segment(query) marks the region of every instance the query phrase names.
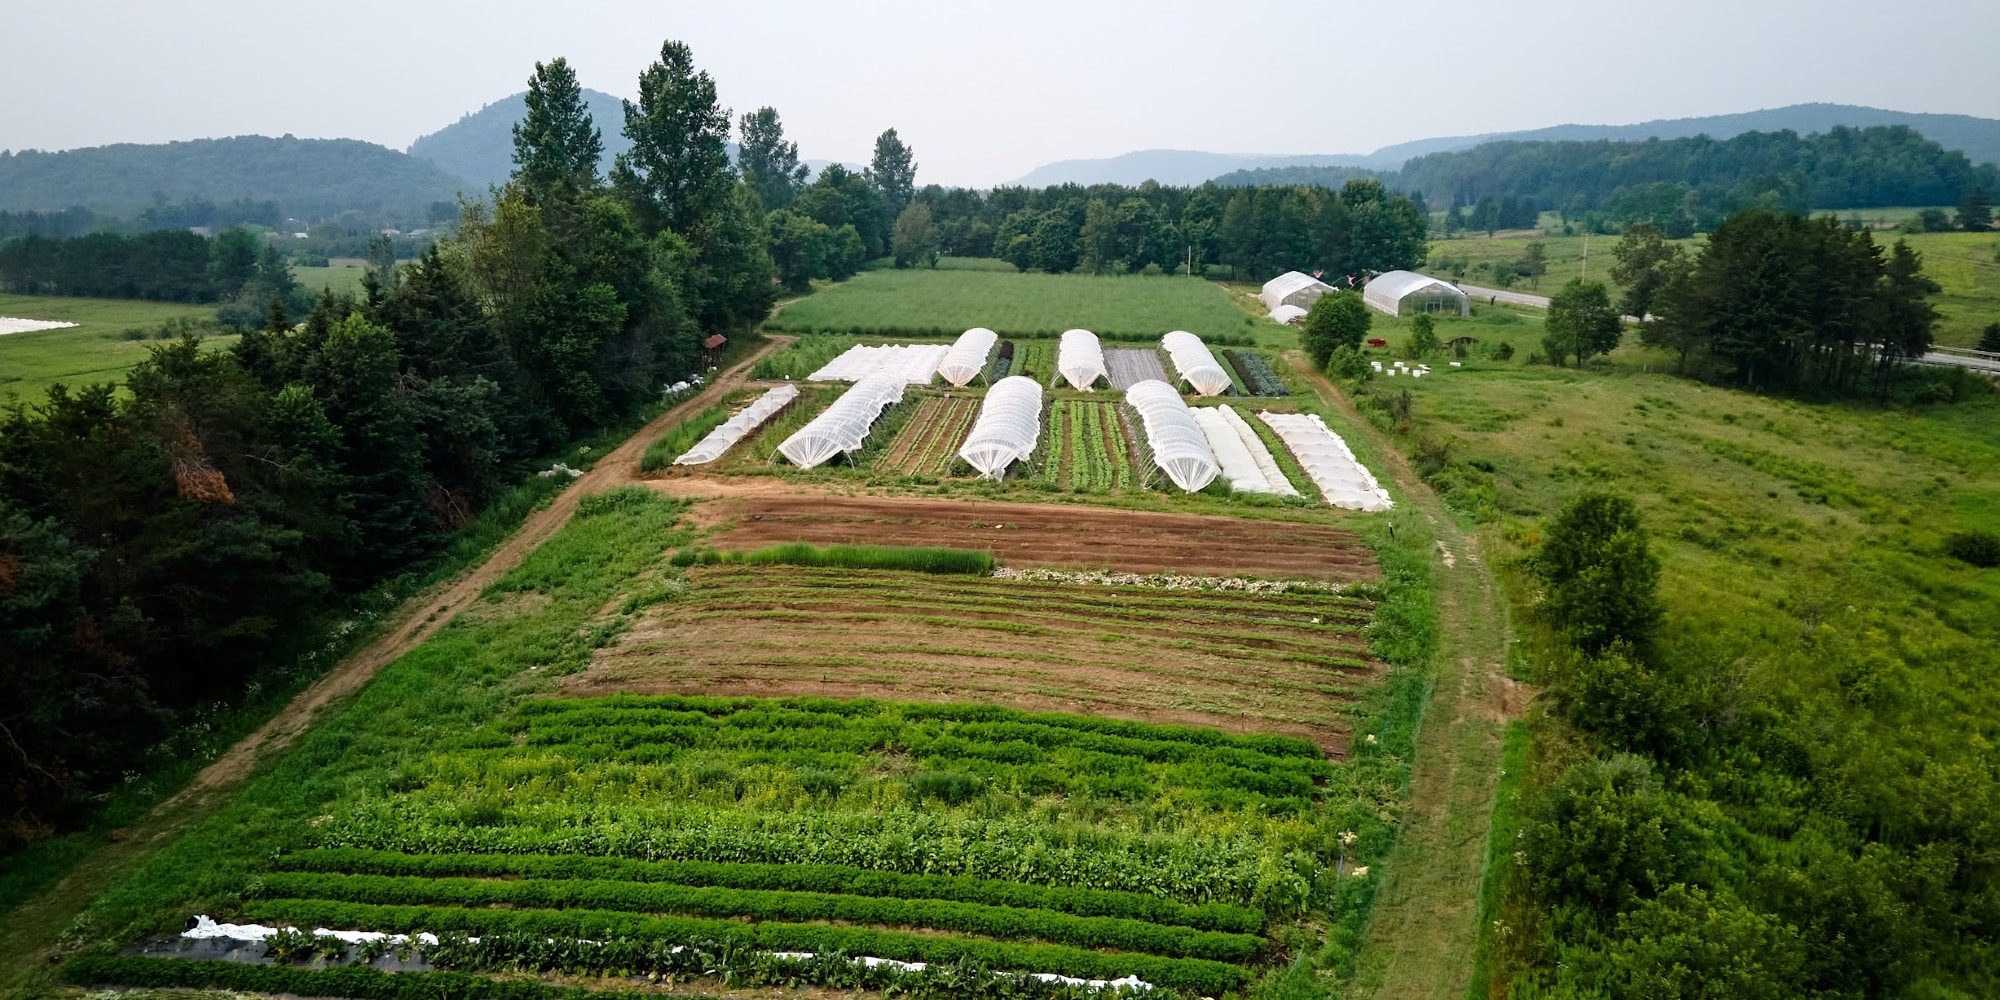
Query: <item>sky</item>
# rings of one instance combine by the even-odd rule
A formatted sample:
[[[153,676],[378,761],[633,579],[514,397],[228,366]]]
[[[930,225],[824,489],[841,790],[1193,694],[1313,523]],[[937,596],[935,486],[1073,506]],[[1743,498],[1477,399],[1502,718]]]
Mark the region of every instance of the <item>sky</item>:
[[[522,90],[536,60],[567,57],[585,86],[626,97],[665,39],[685,41],[734,113],[774,106],[803,157],[866,163],[876,135],[892,126],[916,153],[919,183],[991,187],[1048,162],[1162,148],[1239,153],[1361,153],[1412,139],[1578,123],[1616,124],[1822,102],[2000,118],[2000,3],[1995,0],[1653,0],[1433,0],[1422,5],[1336,2],[872,2],[829,3],[446,0],[296,4],[226,0],[19,0],[0,27],[0,149],[46,149],[249,134],[358,138],[400,149],[485,104]]]

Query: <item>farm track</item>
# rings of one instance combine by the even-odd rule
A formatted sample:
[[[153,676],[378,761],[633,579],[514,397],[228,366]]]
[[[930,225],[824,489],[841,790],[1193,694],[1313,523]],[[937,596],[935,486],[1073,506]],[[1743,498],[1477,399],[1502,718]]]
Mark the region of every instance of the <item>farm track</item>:
[[[428,639],[566,524],[582,496],[632,481],[648,444],[680,422],[710,407],[744,384],[757,360],[794,341],[790,336],[772,336],[763,348],[732,367],[694,396],[653,419],[530,517],[479,566],[407,602],[388,619],[387,632],[348,656],[265,723],[195,775],[184,788],[154,808],[138,826],[116,832],[39,899],[26,901],[0,919],[0,994],[11,995],[48,971],[59,958],[54,939],[92,900],[133,871],[177,835],[209,816],[250,776],[263,756],[282,751],[333,705],[358,692],[379,670]]]
[[[599,651],[588,671],[563,681],[563,694],[590,696],[612,693],[808,695],[928,700],[975,700],[1039,711],[1082,711],[1116,718],[1208,726],[1234,732],[1277,732],[1311,739],[1332,757],[1344,754],[1348,733],[1342,722],[1354,697],[1383,669],[1368,659],[1359,633],[1365,617],[1339,614],[1353,607],[1338,595],[1320,594],[1327,612],[1312,615],[1295,594],[1204,594],[1205,611],[1187,610],[1181,592],[1119,587],[1117,608],[1077,607],[1071,598],[1097,599],[1099,589],[872,571],[847,571],[842,578],[865,586],[845,591],[822,585],[823,572],[802,568],[717,566],[690,570],[693,589],[665,611],[647,616],[618,644]],[[1011,587],[1011,601],[995,597]]]
[[[826,493],[811,495],[782,483],[741,482],[707,477],[652,481],[651,485],[673,495],[714,500],[695,505],[689,515],[697,526],[717,529],[710,544],[730,549],[754,549],[784,542],[887,544],[987,549],[1014,567],[1057,567],[1132,572],[1357,582],[1380,576],[1373,552],[1351,531],[1318,524],[1209,515],[1173,514],[1081,506],[900,497],[854,497]]]
[[[1438,609],[1439,648],[1436,674],[1419,733],[1404,817],[1367,927],[1350,996],[1402,1000],[1461,1000],[1470,988],[1480,930],[1480,884],[1487,860],[1489,826],[1500,775],[1505,724],[1520,715],[1531,692],[1505,675],[1509,630],[1506,604],[1480,551],[1480,536],[1464,531],[1390,443],[1354,409],[1352,403],[1293,350],[1285,358],[1325,403],[1339,408],[1362,433],[1373,438],[1405,500],[1425,516],[1443,550],[1431,566]]]

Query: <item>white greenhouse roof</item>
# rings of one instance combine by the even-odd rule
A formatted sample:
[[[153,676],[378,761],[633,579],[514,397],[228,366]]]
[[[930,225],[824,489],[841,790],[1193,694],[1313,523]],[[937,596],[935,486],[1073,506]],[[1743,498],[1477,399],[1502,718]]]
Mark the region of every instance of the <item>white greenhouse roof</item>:
[[[1234,491],[1293,496],[1299,494],[1285,476],[1263,441],[1232,407],[1197,407],[1190,410],[1208,441],[1221,469],[1221,475],[1229,480]]]
[[[1185,331],[1173,331],[1162,337],[1162,346],[1167,352],[1180,378],[1186,380],[1199,395],[1209,396],[1225,393],[1231,386],[1231,380],[1207,346],[1196,336]]]
[[[1301,320],[1309,313],[1306,308],[1288,304],[1282,304],[1270,310],[1269,318],[1278,323],[1291,324]]]
[[[1076,389],[1089,390],[1099,378],[1109,378],[1098,337],[1088,330],[1072,329],[1063,333],[1060,340],[1056,367],[1059,374]]]
[[[699,465],[714,461],[798,396],[799,391],[795,385],[787,383],[773,388],[710,432],[686,452],[674,460],[676,465]]]
[[[1178,392],[1164,382],[1149,379],[1138,383],[1126,390],[1125,399],[1140,415],[1154,463],[1177,486],[1187,492],[1195,492],[1207,486],[1218,474],[1217,462],[1205,436]]]
[[[1389,509],[1393,503],[1371,474],[1355,457],[1344,441],[1327,427],[1318,415],[1262,413],[1259,417],[1277,433],[1331,505],[1360,511],[1377,511]]]
[[[857,382],[810,422],[779,445],[779,451],[800,468],[812,468],[840,454],[851,452],[859,448],[883,410],[901,399],[906,383],[900,373],[892,370],[882,370]]]
[[[1443,280],[1407,270],[1395,270],[1378,275],[1367,283],[1364,289],[1364,303],[1388,315],[1400,315],[1402,301],[1409,297],[1451,299],[1461,314],[1469,311],[1469,298],[1462,290]]]
[[[950,348],[946,345],[888,345],[880,346],[856,345],[807,377],[811,381],[841,381],[856,382],[879,371],[889,370],[899,373],[906,384],[925,384],[931,381]]]
[[[954,386],[964,387],[985,370],[987,358],[998,338],[994,331],[984,328],[973,328],[964,332],[950,348],[937,368],[937,373]]]
[[[1013,462],[1025,460],[1036,450],[1041,424],[1042,388],[1036,380],[1021,376],[1009,376],[998,381],[987,393],[970,434],[958,454],[982,476],[1000,480]]]
[[[1287,298],[1300,291],[1317,288],[1322,295],[1334,291],[1333,287],[1309,275],[1296,271],[1291,271],[1265,282],[1258,297],[1267,309],[1273,309],[1284,303]]]

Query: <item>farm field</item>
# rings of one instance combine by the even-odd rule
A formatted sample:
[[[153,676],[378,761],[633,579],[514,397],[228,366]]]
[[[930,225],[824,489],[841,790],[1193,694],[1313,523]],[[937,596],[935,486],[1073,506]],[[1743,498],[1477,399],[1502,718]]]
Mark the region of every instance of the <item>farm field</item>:
[[[362,279],[367,272],[367,268],[354,266],[305,266],[293,265],[290,269],[297,283],[316,297],[324,290],[329,289],[336,295],[361,295],[363,290]]]
[[[0,316],[77,323],[75,327],[0,335],[0,404],[41,401],[48,387],[59,382],[75,388],[98,382],[121,382],[126,371],[147,358],[163,327],[174,320],[201,324],[215,318],[215,306],[133,300],[97,299],[60,296],[29,296],[0,293]],[[220,347],[234,342],[235,337],[208,337],[209,345]]]
[[[1169,377],[1157,350],[1149,348],[1108,348],[1103,351],[1111,385],[1114,390],[1122,391],[1141,381],[1152,379],[1168,383]]]
[[[1050,710],[1250,732],[1279,732],[1311,740],[1328,753],[1345,752],[1350,703],[1376,672],[1357,631],[1369,616],[1368,603],[1317,590],[1276,593],[1178,591],[1158,587],[1061,584],[922,574],[756,566],[712,566],[689,571],[690,592],[674,612],[640,622],[624,640],[599,652],[590,670],[564,684],[570,694],[625,692],[968,701],[1039,711]]]
[[[1941,292],[1930,300],[1942,315],[1935,341],[1944,346],[1975,347],[1985,326],[2000,321],[2000,232],[1968,233],[1876,234],[1877,243],[1888,247],[1901,237],[1923,256],[1924,273],[1941,286]]]
[[[979,410],[981,399],[962,393],[954,396],[925,396],[917,400],[908,400],[898,405],[913,407],[913,412],[900,433],[875,462],[876,472],[892,472],[907,476],[940,477],[949,474],[958,461],[957,452],[969,432]]]
[[[766,330],[797,333],[831,333],[905,337],[953,337],[973,326],[984,326],[1004,336],[1054,338],[1067,329],[1081,327],[1103,335],[1153,339],[1172,329],[1185,329],[1205,337],[1218,334],[1247,335],[1257,322],[1234,307],[1228,295],[1210,282],[1181,277],[1058,275],[963,270],[933,271],[913,269],[872,271],[822,289],[791,304],[766,323]]]
[[[1035,480],[1044,487],[1079,493],[1131,489],[1135,482],[1135,464],[1118,402],[1092,399],[1057,399],[1050,404],[1041,449],[1043,465]]]

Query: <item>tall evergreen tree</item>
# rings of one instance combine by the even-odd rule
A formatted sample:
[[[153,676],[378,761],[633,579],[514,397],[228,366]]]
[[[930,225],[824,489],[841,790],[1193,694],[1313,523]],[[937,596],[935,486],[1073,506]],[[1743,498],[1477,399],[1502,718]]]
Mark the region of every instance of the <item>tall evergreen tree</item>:
[[[578,192],[597,187],[597,168],[603,152],[601,133],[591,119],[576,75],[563,57],[546,64],[538,62],[528,82],[526,117],[513,125],[515,177],[537,201],[558,192]]]
[[[639,210],[649,232],[667,229],[686,235],[711,215],[723,210],[732,198],[733,179],[726,148],[730,127],[730,112],[718,104],[715,83],[707,72],[695,70],[689,47],[671,39],[663,44],[660,58],[641,73],[638,103],[624,102],[624,133],[633,143],[632,149],[618,157],[613,170],[614,185]]]
[[[891,221],[898,217],[914,195],[917,166],[913,159],[913,151],[902,142],[893,127],[884,131],[876,140],[873,155],[865,176],[882,197],[884,218]]]
[[[739,168],[745,180],[754,188],[767,212],[787,208],[805,186],[809,169],[798,161],[797,143],[786,141],[778,114],[773,108],[764,107],[741,117]]]

